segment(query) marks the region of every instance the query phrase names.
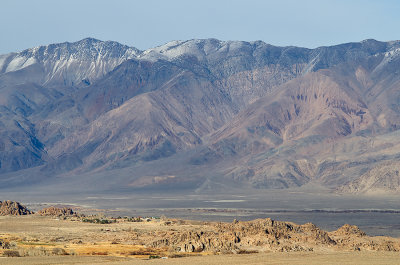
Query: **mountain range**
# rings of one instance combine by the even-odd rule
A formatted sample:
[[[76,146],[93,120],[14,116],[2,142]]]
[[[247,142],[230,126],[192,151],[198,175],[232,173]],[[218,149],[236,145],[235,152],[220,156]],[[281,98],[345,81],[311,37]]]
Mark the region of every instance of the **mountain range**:
[[[263,42],[223,41],[212,39],[197,39],[185,41],[173,41],[161,46],[143,51],[114,42],[88,38],[74,43],[50,44],[0,56],[0,189],[41,186],[74,187],[96,191],[185,190],[196,192],[215,192],[239,189],[248,192],[257,189],[284,189],[316,184],[338,193],[399,193],[400,187],[400,41],[383,42],[372,40],[311,49],[296,47],[276,47]]]

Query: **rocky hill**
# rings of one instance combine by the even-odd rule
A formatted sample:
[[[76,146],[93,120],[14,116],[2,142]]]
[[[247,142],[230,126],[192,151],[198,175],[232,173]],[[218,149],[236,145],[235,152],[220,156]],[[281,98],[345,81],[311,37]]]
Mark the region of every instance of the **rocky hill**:
[[[185,187],[197,192],[224,187],[240,187],[244,189],[287,188],[313,183],[333,189],[347,185],[354,188],[339,188],[344,192],[364,192],[378,188],[384,192],[397,192],[399,185],[393,172],[382,177],[377,176],[378,169],[398,158],[396,134],[400,126],[399,91],[400,42],[381,42],[372,40],[311,49],[292,47],[276,47],[263,42],[223,41],[213,39],[174,41],[158,47],[143,51],[114,42],[104,42],[89,38],[73,43],[51,44],[0,57],[0,187],[35,185],[43,187],[45,178],[62,189],[59,176],[69,176],[79,182],[84,173],[82,188],[111,189],[156,189]],[[112,169],[114,178],[104,177]],[[379,182],[372,185],[372,178]]]
[[[52,206],[40,210],[36,213],[42,216],[49,216],[64,217],[77,216],[78,214],[68,207],[58,207]]]
[[[203,226],[198,226],[199,230],[159,232],[155,237],[162,237],[151,244],[155,247],[171,247],[183,252],[202,252],[231,253],[268,251],[287,252],[306,252],[319,251],[329,249],[335,249],[355,251],[400,251],[400,246],[398,241],[387,238],[373,238],[369,237],[357,227],[346,224],[336,231],[328,232],[322,230],[311,223],[300,225],[294,223],[270,220],[272,219],[261,219],[245,222],[234,221],[233,223],[219,223],[203,224]]]
[[[17,202],[6,200],[8,201],[0,201],[0,216],[3,215],[28,215],[33,213],[24,206]]]

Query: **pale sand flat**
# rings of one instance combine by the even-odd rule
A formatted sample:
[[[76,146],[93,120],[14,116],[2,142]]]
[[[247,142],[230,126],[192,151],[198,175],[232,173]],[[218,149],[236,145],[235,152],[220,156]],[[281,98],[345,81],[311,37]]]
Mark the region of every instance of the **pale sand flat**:
[[[110,265],[120,265],[167,264],[214,265],[258,264],[285,265],[289,264],[326,265],[340,265],[360,264],[367,265],[383,265],[400,264],[400,253],[378,252],[334,252],[332,253],[269,253],[241,255],[227,255],[205,256],[168,259],[144,260],[132,258],[104,257],[79,257],[73,256],[51,257],[36,257],[14,258],[0,258],[0,265],[56,265],[63,264],[67,265],[71,264]]]

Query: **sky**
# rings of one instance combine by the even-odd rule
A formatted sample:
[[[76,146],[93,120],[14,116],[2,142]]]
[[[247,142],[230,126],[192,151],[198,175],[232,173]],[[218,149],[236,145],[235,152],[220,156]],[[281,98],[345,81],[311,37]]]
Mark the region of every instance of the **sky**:
[[[250,41],[261,40],[272,45],[283,46],[291,45],[311,48],[370,39],[385,41],[400,39],[400,0],[279,0],[275,1],[263,0],[139,0],[34,0],[0,0],[0,54],[19,51],[35,46],[68,41],[73,42],[88,37],[115,41],[144,50],[161,45],[173,40],[184,40],[198,38],[216,38],[222,40],[237,40]]]

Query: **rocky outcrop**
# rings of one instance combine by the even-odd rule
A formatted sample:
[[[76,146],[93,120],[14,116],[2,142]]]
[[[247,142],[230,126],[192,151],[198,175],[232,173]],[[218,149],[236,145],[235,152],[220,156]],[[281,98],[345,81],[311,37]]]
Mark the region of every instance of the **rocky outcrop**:
[[[11,201],[7,200],[8,201],[3,201],[5,202],[0,201],[0,216],[9,215],[28,215],[34,213],[18,202]]]
[[[190,230],[172,229],[169,231],[161,231],[152,236],[153,240],[149,245],[153,247],[169,247],[172,251],[189,252],[206,252],[239,253],[245,251],[275,251],[279,252],[310,251],[321,249],[372,250],[400,251],[400,242],[394,240],[389,238],[372,238],[368,236],[356,226],[346,225],[333,232],[327,232],[310,223],[300,225],[289,222],[276,221],[269,219],[261,219],[245,222],[236,221],[232,223],[204,223],[195,230]]]
[[[365,232],[364,232],[354,225],[345,224],[337,230],[333,232],[332,231],[332,235],[339,236],[352,236],[361,237],[366,236]]]
[[[330,237],[336,242],[338,248],[348,250],[360,251],[364,250],[371,251],[393,251],[397,252],[400,251],[400,242],[398,239],[383,237],[370,237],[368,236],[356,226],[347,224],[345,224],[337,230],[329,233]]]
[[[71,208],[65,207],[60,207],[50,206],[52,207],[44,208],[36,213],[42,216],[55,216],[60,217],[73,216],[77,216],[77,213],[72,210]]]

